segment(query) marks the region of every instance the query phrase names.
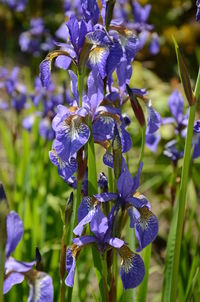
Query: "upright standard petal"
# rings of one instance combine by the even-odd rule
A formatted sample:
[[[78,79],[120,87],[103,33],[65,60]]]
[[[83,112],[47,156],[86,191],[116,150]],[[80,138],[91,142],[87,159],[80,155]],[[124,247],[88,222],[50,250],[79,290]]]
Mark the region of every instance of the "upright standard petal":
[[[122,261],[120,267],[120,273],[124,289],[134,288],[138,286],[142,281],[144,277],[145,273],[145,269],[143,261],[140,256],[134,253],[125,245],[119,249],[119,253],[122,258]]]
[[[152,134],[156,132],[160,127],[161,122],[161,118],[159,114],[152,106],[150,100],[146,106],[147,116],[147,123],[146,134]]]
[[[98,5],[96,0],[81,0],[81,3],[84,16],[87,22],[92,21],[93,24],[96,24],[98,22],[100,14]]]
[[[169,107],[169,108],[172,114],[175,118],[178,124],[182,122],[183,118],[183,110],[184,102],[182,96],[179,92],[180,91],[176,90],[170,95],[168,103]]]
[[[108,229],[108,220],[106,216],[104,215],[100,209],[101,208],[97,208],[97,210],[96,210],[92,220],[90,224],[90,228],[91,230],[100,241],[104,241],[103,240]]]
[[[24,227],[22,222],[18,214],[13,211],[11,211],[9,215],[7,217],[7,235],[6,252],[6,256],[9,257],[10,255],[15,249],[22,237],[24,232]]]
[[[75,235],[80,236],[83,230],[83,227],[87,224],[91,222],[97,210],[97,202],[91,198],[89,197],[84,197],[79,207],[77,215],[79,223],[78,224],[73,231]]]

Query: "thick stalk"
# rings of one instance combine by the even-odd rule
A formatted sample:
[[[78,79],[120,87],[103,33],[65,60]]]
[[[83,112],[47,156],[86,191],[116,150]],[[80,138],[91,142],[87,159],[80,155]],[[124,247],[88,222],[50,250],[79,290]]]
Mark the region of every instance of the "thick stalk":
[[[144,250],[143,254],[144,256],[145,274],[145,276],[142,282],[139,287],[137,297],[137,301],[140,302],[145,302],[146,300],[147,293],[148,287],[149,270],[150,264],[151,252],[151,248],[152,244],[149,244]]]
[[[97,193],[98,191],[97,179],[96,164],[95,152],[93,136],[92,131],[92,125],[90,115],[88,119],[88,123],[90,130],[90,137],[88,143],[88,195],[91,196]],[[92,247],[92,253],[95,271],[96,273],[97,279],[99,286],[101,296],[101,300],[102,302],[106,301],[106,291],[107,291],[105,287],[106,286],[103,274],[103,270],[102,263],[100,255],[96,249]]]
[[[144,154],[145,142],[146,127],[144,125],[142,128],[142,134],[141,147],[140,151],[139,164],[140,166],[140,164],[143,159]]]
[[[171,291],[171,297],[170,302],[176,302],[176,295],[178,280],[179,261],[180,257],[180,252],[182,236],[184,219],[185,213],[186,200],[187,188],[189,169],[191,157],[191,150],[193,134],[193,130],[194,122],[195,118],[196,104],[195,104],[189,108],[189,116],[185,146],[183,165],[181,176],[181,180],[179,196],[178,205],[178,215],[176,235],[175,249],[174,253],[173,268],[172,278]],[[200,68],[199,71],[194,94],[197,99],[199,97],[200,89]]]

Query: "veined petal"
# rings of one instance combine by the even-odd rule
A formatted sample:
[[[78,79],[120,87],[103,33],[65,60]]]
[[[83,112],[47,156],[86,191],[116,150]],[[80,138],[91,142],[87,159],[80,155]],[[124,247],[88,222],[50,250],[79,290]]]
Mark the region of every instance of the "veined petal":
[[[105,114],[104,115],[100,114],[95,120],[93,123],[93,131],[94,139],[97,141],[103,141],[111,139],[113,136],[113,134],[115,122],[112,116]]]
[[[57,154],[55,150],[54,149],[49,152],[49,157],[52,163],[56,166],[57,166],[58,170],[58,174],[66,181],[74,174],[77,169],[78,165],[75,159],[75,158],[72,157],[67,161],[62,160]]]
[[[11,211],[7,217],[7,235],[6,252],[6,256],[9,257],[10,255],[15,249],[22,237],[24,232],[24,228],[23,223],[20,218],[18,214],[13,211]]]
[[[77,115],[71,115],[64,121],[58,126],[56,133],[56,140],[60,141],[64,148],[60,150],[55,146],[56,153],[64,160],[74,155],[80,148],[86,144],[88,140],[90,135],[90,131],[88,126],[84,123],[81,117]],[[65,157],[61,157],[63,156],[63,150],[65,153]]]
[[[62,105],[58,105],[57,108],[57,113],[52,122],[52,127],[54,131],[56,131],[58,126],[59,126],[60,123],[64,121],[68,116],[69,118],[70,113],[67,107],[66,107]]]
[[[29,272],[27,277],[30,289],[29,293],[28,302],[33,302],[31,301],[38,302],[53,302],[53,287],[52,278],[47,274],[43,272],[35,271],[36,270]]]
[[[109,48],[106,46],[96,46],[90,51],[89,58],[89,62],[92,68],[97,68],[103,80],[105,78],[106,74],[106,64],[109,53]]]
[[[122,261],[120,267],[120,273],[124,289],[134,288],[138,286],[142,281],[144,277],[145,273],[145,269],[144,264],[142,258],[138,255],[134,253],[125,245],[119,249],[119,253],[122,258]]]
[[[68,273],[68,275],[66,279],[65,280],[65,284],[70,287],[73,287],[74,283],[74,277],[76,264],[76,260],[72,253],[71,249],[68,248],[66,254],[66,270]]]
[[[141,215],[136,220],[134,228],[135,227],[136,238],[137,238],[139,243],[139,247],[137,251],[140,251],[153,241],[156,237],[158,232],[158,221],[156,216],[145,206],[139,209],[138,210],[139,214]]]

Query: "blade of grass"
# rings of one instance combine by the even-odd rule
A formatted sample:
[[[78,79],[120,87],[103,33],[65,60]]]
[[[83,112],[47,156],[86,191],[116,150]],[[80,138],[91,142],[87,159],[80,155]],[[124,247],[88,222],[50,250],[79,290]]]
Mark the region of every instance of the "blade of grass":
[[[182,236],[184,219],[185,213],[186,199],[188,179],[189,172],[189,168],[191,157],[191,151],[193,132],[193,127],[195,118],[196,104],[195,104],[190,107],[189,112],[189,116],[185,146],[184,154],[183,165],[181,176],[181,180],[179,197],[178,202],[178,217],[176,231],[176,237],[173,263],[172,276],[171,288],[170,299],[171,302],[176,302],[176,295],[178,280],[179,261]],[[198,75],[194,94],[197,99],[199,96],[200,88],[200,69]]]

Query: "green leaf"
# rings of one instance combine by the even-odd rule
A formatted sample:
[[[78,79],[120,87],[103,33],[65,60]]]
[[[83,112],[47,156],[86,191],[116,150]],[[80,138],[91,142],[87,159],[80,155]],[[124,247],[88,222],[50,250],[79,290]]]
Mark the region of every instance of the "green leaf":
[[[145,302],[146,300],[147,292],[148,288],[149,270],[150,265],[151,251],[151,244],[149,244],[144,250],[144,256],[145,272],[145,276],[143,280],[138,289],[137,300],[139,302]]]
[[[164,278],[162,294],[162,302],[169,302],[170,300],[171,290],[171,286],[173,269],[173,265],[174,253],[176,237],[176,230],[178,214],[178,206],[177,204],[175,211],[174,211],[169,234],[167,244],[166,254],[165,263]]]
[[[186,97],[190,106],[194,105],[195,101],[196,100],[192,90],[190,78],[189,73],[187,68],[185,59],[181,51],[179,46],[176,41],[174,37],[173,37],[176,53],[178,63],[179,73],[184,90]]]

